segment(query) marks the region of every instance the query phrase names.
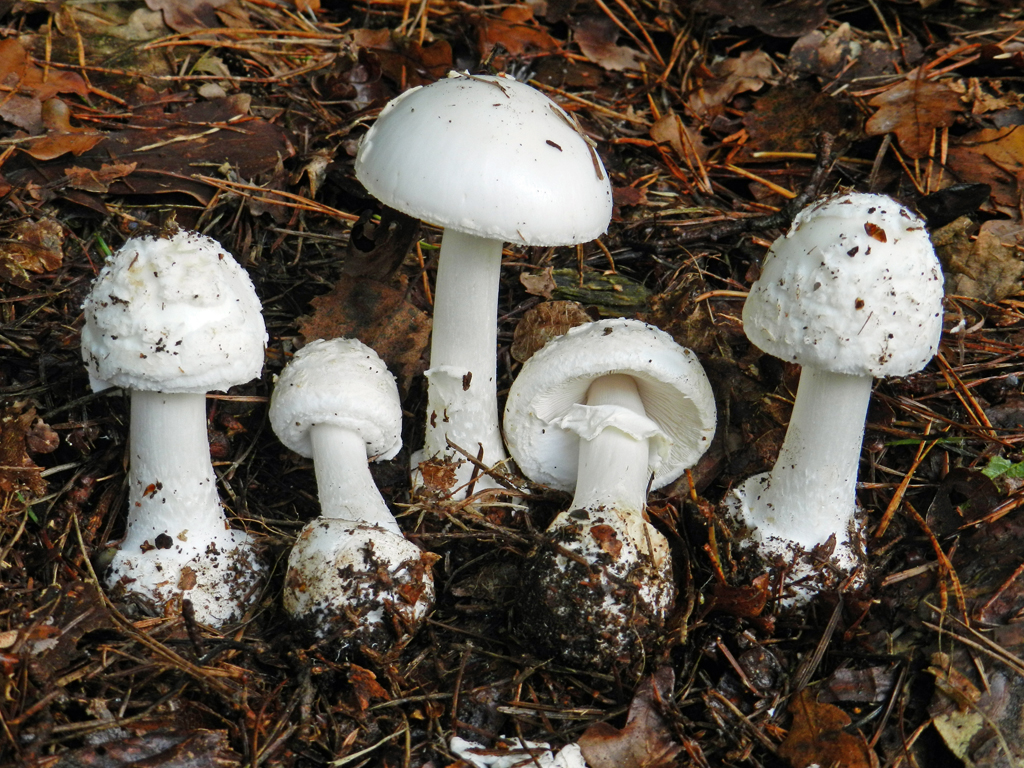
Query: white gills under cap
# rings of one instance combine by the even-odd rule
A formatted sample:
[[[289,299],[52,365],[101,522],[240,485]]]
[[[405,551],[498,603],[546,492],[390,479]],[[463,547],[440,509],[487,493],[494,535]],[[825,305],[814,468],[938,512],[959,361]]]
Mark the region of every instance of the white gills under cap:
[[[186,394],[224,390],[260,376],[267,338],[259,300],[246,271],[214,240],[198,233],[181,230],[168,237],[143,237],[130,239],[103,267],[83,305],[85,321],[81,336],[82,355],[95,392],[115,386],[136,390]]]
[[[504,428],[508,449],[523,473],[534,482],[567,491],[575,490],[580,440],[597,433],[606,423],[580,423],[581,404],[585,404],[589,387],[594,380],[610,374],[626,374],[634,379],[648,419],[632,414],[623,423],[608,422],[636,438],[650,438],[652,490],[674,481],[709,448],[716,426],[716,407],[710,383],[694,352],[677,344],[665,331],[633,319],[609,319],[582,325],[549,342],[526,362],[512,386],[505,411]],[[589,410],[592,422],[616,416],[599,407]]]
[[[370,194],[390,207],[439,226],[486,238],[530,245],[564,245],[590,241],[606,231],[612,209],[611,186],[600,159],[572,117],[541,92],[510,77],[472,76],[453,72],[446,79],[406,91],[388,104],[361,141],[354,172]]]
[[[745,334],[758,348],[781,359],[836,373],[879,377],[907,375],[924,367],[936,353],[942,329],[943,277],[923,221],[894,200],[884,195],[852,193],[829,197],[799,213],[786,236],[775,241],[765,259],[760,278],[753,284],[742,313]]]
[[[374,350],[356,339],[314,340],[297,352],[278,378],[272,395],[269,414],[272,428],[283,444],[306,458],[314,455],[308,432],[313,425],[329,425],[343,428],[358,434],[366,444],[368,459],[392,459],[401,449],[401,405],[394,377]]]

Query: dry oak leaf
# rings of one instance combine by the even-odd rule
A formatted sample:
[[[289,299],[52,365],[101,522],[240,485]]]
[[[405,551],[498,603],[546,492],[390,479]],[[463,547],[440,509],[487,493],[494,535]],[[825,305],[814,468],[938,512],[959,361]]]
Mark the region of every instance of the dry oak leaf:
[[[17,283],[26,283],[29,279],[28,273],[43,273],[55,270],[63,263],[63,251],[64,229],[59,222],[51,218],[26,219],[14,225],[5,239],[0,242],[0,279]]]
[[[843,710],[833,705],[818,702],[816,693],[806,688],[795,696],[788,707],[794,718],[790,731],[778,750],[778,754],[789,761],[794,768],[807,768],[813,765],[829,766],[840,765],[844,768],[878,768],[878,758],[861,733],[852,733],[845,730],[852,722]]]
[[[583,54],[588,60],[610,71],[641,70],[645,57],[639,52],[629,47],[617,45],[620,30],[609,17],[602,15],[587,15],[574,22],[572,26],[575,41]]]
[[[741,93],[760,90],[764,85],[774,79],[776,68],[769,55],[761,50],[741,52],[737,57],[726,58],[712,66],[715,78],[704,82],[688,99],[691,110],[701,117],[720,111],[723,106]]]
[[[932,144],[935,129],[950,126],[964,110],[960,95],[946,83],[923,79],[921,71],[911,72],[908,78],[871,99],[868,104],[879,109],[865,124],[865,132],[869,135],[881,135],[892,132],[896,135],[900,146],[907,155],[916,159],[927,155]]]
[[[643,680],[638,687],[631,703],[625,728],[619,729],[605,722],[595,723],[584,732],[578,742],[589,768],[667,768],[676,764],[675,759],[684,748],[675,742],[659,710],[672,699],[674,673],[671,667],[664,666]]]
[[[486,56],[499,43],[511,56],[520,56],[557,51],[560,44],[539,26],[534,23],[532,8],[524,2],[504,7],[499,18],[488,16],[477,17],[473,22],[477,29],[479,50]]]
[[[389,699],[387,691],[377,682],[376,675],[371,671],[355,664],[349,664],[348,677],[349,682],[353,687],[353,691],[357,699],[361,711],[365,711],[372,699]]]
[[[27,448],[27,438],[37,419],[35,408],[30,406],[25,402],[15,402],[0,411],[0,492],[7,494],[23,492],[36,497],[46,494],[47,484],[41,473],[42,471],[29,456]]]
[[[409,380],[424,369],[423,360],[432,323],[427,314],[406,301],[404,292],[387,284],[365,278],[343,277],[331,292],[312,300],[313,314],[299,319],[299,331],[307,341],[319,338],[329,339],[339,337],[355,338],[374,349],[397,377],[404,390]]]
[[[992,199],[997,205],[1007,208],[1016,217],[1021,194],[1020,180],[1024,165],[1024,126],[1013,126],[1008,128],[980,129],[966,134],[950,146],[947,159],[948,169],[962,182],[990,184]]]
[[[92,131],[86,128],[78,128],[70,125],[70,108],[60,99],[53,98],[42,104],[42,120],[48,132],[39,139],[30,143],[24,151],[38,160],[50,160],[68,153],[81,156],[105,138],[105,134]]]
[[[126,163],[102,164],[99,170],[76,166],[69,167],[64,169],[65,174],[68,178],[68,186],[77,189],[98,193],[106,193],[109,189],[110,184],[114,181],[130,175],[137,168],[137,163]]]
[[[222,26],[216,10],[227,4],[229,0],[146,0],[147,7],[155,11],[162,11],[166,25],[180,33],[189,33]]]

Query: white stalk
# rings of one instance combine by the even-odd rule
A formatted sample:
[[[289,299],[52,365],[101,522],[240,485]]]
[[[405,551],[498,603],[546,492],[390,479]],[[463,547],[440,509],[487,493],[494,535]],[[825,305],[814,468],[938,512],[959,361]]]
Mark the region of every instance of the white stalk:
[[[640,515],[645,505],[650,474],[649,463],[649,439],[637,438],[613,426],[606,426],[592,439],[580,439],[579,470],[571,509],[597,510],[603,508],[617,511],[623,515]],[[642,417],[647,416],[634,379],[626,374],[613,374],[598,378],[588,387],[586,407],[610,406],[627,410]]]
[[[227,528],[224,512],[220,505],[210,454],[206,412],[205,394],[170,394],[135,390],[131,394],[129,497],[128,533],[121,548],[140,546],[147,540],[152,545],[156,536],[165,533],[180,540],[199,540]]]
[[[426,373],[428,380],[428,399],[425,456],[463,462],[456,471],[456,487],[469,483],[474,466],[448,447],[448,440],[476,457],[483,448],[482,462],[490,467],[506,459],[499,427],[496,388],[496,332],[498,297],[503,242],[458,232],[449,228],[444,231],[435,288],[430,370]],[[479,489],[499,487],[497,483],[481,474],[474,488]]]
[[[333,425],[316,424],[309,429],[322,518],[342,520],[360,525],[370,525],[401,536],[401,530],[375,484],[369,469],[364,439],[354,431]]]
[[[778,460],[770,475],[750,478],[740,489],[747,523],[757,527],[757,535],[768,544],[773,538],[791,542],[808,551],[835,534],[840,564],[850,565],[853,557],[848,547],[850,529],[856,509],[856,482],[867,410],[870,398],[873,377],[834,373],[804,366],[789,426]]]

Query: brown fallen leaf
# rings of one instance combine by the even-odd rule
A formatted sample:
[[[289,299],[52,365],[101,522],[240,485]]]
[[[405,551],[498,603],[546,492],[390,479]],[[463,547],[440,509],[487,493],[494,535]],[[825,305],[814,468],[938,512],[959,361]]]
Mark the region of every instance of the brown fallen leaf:
[[[665,666],[643,680],[638,687],[631,703],[625,728],[619,729],[605,722],[595,723],[582,734],[578,743],[590,768],[667,768],[676,764],[675,759],[683,750],[682,746],[674,741],[660,710],[671,700],[674,683],[674,673],[671,667]]]
[[[138,163],[115,163],[113,164],[102,164],[99,170],[94,170],[78,166],[69,167],[64,169],[65,174],[69,179],[68,183],[72,188],[99,193],[106,193],[109,189],[110,184],[114,181],[130,175],[137,167]]]
[[[649,132],[650,137],[656,142],[669,144],[680,160],[692,164],[696,158],[702,162],[707,159],[710,149],[704,142],[699,132],[692,129],[684,123],[680,117],[672,110],[667,110],[652,126]]]
[[[765,84],[773,80],[776,70],[770,56],[763,50],[744,51],[736,57],[727,58],[716,64],[712,70],[715,77],[702,83],[698,89],[689,96],[689,105],[693,112],[702,117],[706,117],[720,112],[724,105],[741,93],[760,90]]]
[[[1005,225],[1013,222],[985,221],[974,236],[975,224],[966,217],[960,217],[932,234],[936,252],[943,266],[946,293],[965,296],[991,302],[995,302],[1024,291],[1024,263],[1018,255],[1018,234],[1024,235],[1017,224],[1018,233],[1007,229]]]
[[[55,270],[63,263],[63,252],[64,228],[57,220],[49,218],[25,219],[12,226],[6,239],[0,242],[0,280],[18,283],[27,283],[29,279],[28,273],[43,273]]]
[[[767,603],[771,584],[769,574],[761,574],[754,579],[750,585],[731,586],[726,584],[714,583],[712,591],[712,609],[737,617],[752,618],[761,615]]]
[[[592,319],[580,303],[572,301],[547,301],[528,310],[516,326],[510,352],[513,358],[519,362],[524,362],[547,343],[553,339],[564,334],[571,328],[590,322]],[[555,286],[553,279],[549,276],[552,291]]]
[[[30,143],[23,150],[37,160],[50,160],[68,153],[82,155],[104,139],[105,135],[86,128],[75,127],[70,124],[70,109],[61,99],[51,98],[43,103],[41,117],[43,123],[48,132],[38,140]]]
[[[610,71],[641,70],[645,56],[634,49],[616,44],[621,32],[610,18],[604,15],[585,15],[572,23],[573,38],[583,54],[588,60]]]
[[[511,56],[522,56],[557,51],[560,47],[558,42],[534,21],[532,8],[524,2],[504,7],[499,17],[484,15],[476,17],[473,22],[477,30],[478,45],[482,56],[487,56],[499,43]]]
[[[697,9],[705,13],[725,16],[733,20],[735,26],[753,26],[765,33],[777,37],[797,37],[821,26],[828,18],[825,0],[793,0],[789,2],[770,2],[770,0],[703,0],[697,5]]]
[[[328,339],[340,337],[356,338],[374,349],[398,378],[401,388],[406,388],[411,378],[424,370],[423,355],[426,349],[432,321],[427,314],[406,301],[404,292],[387,284],[364,278],[344,277],[331,292],[312,300],[313,314],[299,319],[299,331],[307,341],[320,338]]]
[[[6,494],[24,492],[36,497],[46,494],[47,484],[41,473],[42,469],[34,463],[27,450],[27,438],[37,418],[35,408],[22,400],[9,405],[0,412],[0,490]]]
[[[863,735],[858,732],[851,733],[845,729],[853,722],[842,709],[831,704],[818,703],[815,691],[805,689],[793,697],[788,710],[793,716],[793,723],[786,738],[778,749],[779,755],[789,761],[794,768],[807,768],[812,765],[828,766],[839,765],[845,768],[877,768],[879,764],[876,753],[869,747]]]
[[[389,699],[387,691],[377,682],[376,675],[371,671],[353,663],[349,665],[348,680],[352,687],[361,711],[366,710],[372,699]]]
[[[1015,125],[1007,128],[988,128],[976,130],[966,134],[950,144],[947,161],[947,168],[962,182],[983,183],[991,185],[993,203],[1006,209],[1016,217],[1021,193],[1021,173],[1024,169],[1024,126]]]
[[[873,40],[863,33],[853,30],[849,23],[844,22],[833,31],[814,30],[800,37],[791,48],[786,65],[791,71],[816,74],[823,82],[841,84],[863,79],[897,74],[905,62],[914,65],[923,57],[923,50],[916,37],[908,36],[895,39],[895,46],[888,41]]]
[[[959,94],[944,82],[925,80],[922,71],[918,69],[908,75],[907,79],[872,98],[868,104],[879,109],[865,124],[865,132],[869,135],[895,134],[903,151],[912,158],[926,157],[933,142],[935,129],[953,125],[958,115],[965,111]]]
[[[14,38],[0,39],[0,84],[12,89],[17,89],[22,95],[29,95],[41,103],[61,93],[73,93],[85,99],[90,91],[85,81],[78,73],[55,69],[44,70],[30,61],[24,47]]]
[[[168,27],[180,33],[187,33],[222,26],[215,10],[227,4],[228,0],[146,0],[146,4],[151,10],[163,12],[164,20]]]
[[[160,730],[132,737],[107,741],[95,746],[84,747],[64,752],[55,768],[69,768],[83,766],[96,766],[100,768],[126,768],[143,765],[155,768],[166,766],[174,768],[232,768],[241,764],[241,756],[230,748],[226,731],[188,729],[190,730]]]
[[[794,85],[781,85],[773,88],[765,95],[755,99],[753,108],[744,115],[742,121],[750,138],[744,148],[745,155],[753,151],[787,151],[816,152],[816,137],[824,131],[836,136],[858,135],[861,125],[858,111],[848,98],[826,94],[801,83]]]

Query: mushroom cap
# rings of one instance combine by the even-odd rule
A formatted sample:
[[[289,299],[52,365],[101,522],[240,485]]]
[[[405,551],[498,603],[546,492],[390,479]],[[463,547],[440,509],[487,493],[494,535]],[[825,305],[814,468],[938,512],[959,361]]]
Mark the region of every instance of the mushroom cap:
[[[486,238],[533,245],[562,245],[590,241],[606,231],[612,210],[611,185],[597,155],[565,111],[540,92],[509,77],[471,76],[452,72],[447,79],[404,92],[388,104],[362,140],[355,163],[356,174],[370,194],[392,208],[443,227]]]
[[[922,369],[936,353],[942,328],[943,280],[939,264],[923,222],[897,202],[885,195],[851,193],[829,197],[799,212],[787,234],[774,242],[764,262],[760,278],[754,283],[743,309],[744,328],[748,338],[760,349],[782,359],[837,373],[877,376],[905,375]]]
[[[112,386],[169,393],[200,393],[231,388],[261,375],[267,336],[258,297],[246,272],[216,241],[198,233],[181,230],[169,237],[143,237],[130,239],[103,267],[83,305],[85,321],[81,336],[81,351],[95,392]]]
[[[585,404],[589,385],[600,376],[617,373],[634,377],[648,419],[637,418],[635,424],[613,424],[624,431],[645,430],[650,420],[656,424],[659,432],[653,436],[646,432],[639,436],[650,437],[650,462],[655,490],[675,480],[708,449],[716,427],[716,408],[710,383],[694,352],[677,344],[666,332],[636,320],[610,319],[581,325],[548,343],[525,363],[510,390],[504,417],[505,438],[510,452],[523,473],[533,481],[568,491],[575,490],[581,434],[602,429],[605,423],[582,424],[573,417],[576,405]]]
[[[297,352],[278,378],[271,399],[269,415],[273,431],[288,448],[308,458],[313,454],[309,431],[313,425],[332,425],[353,431],[364,440],[369,459],[392,459],[401,449],[401,405],[395,378],[374,350],[355,339],[339,339],[314,340]]]

